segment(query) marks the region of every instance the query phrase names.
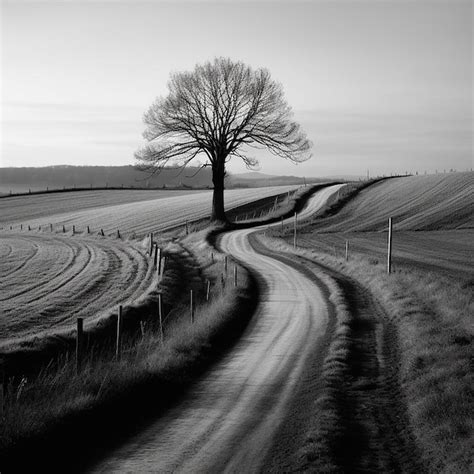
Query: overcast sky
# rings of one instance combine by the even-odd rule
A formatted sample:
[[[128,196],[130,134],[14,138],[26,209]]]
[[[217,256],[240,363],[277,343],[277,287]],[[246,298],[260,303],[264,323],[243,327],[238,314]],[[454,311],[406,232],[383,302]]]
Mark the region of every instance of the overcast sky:
[[[429,1],[350,1],[274,2],[200,1],[147,2],[1,1],[1,91],[2,133],[1,166],[42,166],[56,164],[87,164],[118,165],[134,163],[133,152],[142,145],[142,114],[157,96],[165,94],[169,72],[192,69],[194,65],[220,55],[244,61],[254,67],[268,67],[274,79],[281,82],[294,114],[314,143],[313,159],[297,166],[277,157],[261,156],[261,171],[270,174],[319,175],[376,173],[472,167],[473,60],[472,56],[473,22],[472,1],[439,0]],[[237,158],[231,160],[230,171],[246,171]]]

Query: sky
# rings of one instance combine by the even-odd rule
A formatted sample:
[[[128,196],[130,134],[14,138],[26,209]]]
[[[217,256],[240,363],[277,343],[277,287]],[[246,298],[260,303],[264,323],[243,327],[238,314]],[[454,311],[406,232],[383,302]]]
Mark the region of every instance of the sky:
[[[0,1],[1,29],[1,149],[0,166],[95,165],[135,164],[134,152],[144,144],[142,116],[157,96],[166,95],[169,73],[194,69],[194,65],[221,56],[242,61],[255,68],[265,67],[281,85],[295,116],[313,143],[312,159],[297,165],[259,150],[250,153],[260,159],[262,173],[319,176],[343,174],[382,174],[449,169],[465,170],[474,167],[472,141],[473,119],[473,9],[471,1],[442,0],[422,1],[355,0],[309,1],[305,2],[237,1],[120,1]],[[233,157],[227,168],[234,173],[247,171],[239,158]]]

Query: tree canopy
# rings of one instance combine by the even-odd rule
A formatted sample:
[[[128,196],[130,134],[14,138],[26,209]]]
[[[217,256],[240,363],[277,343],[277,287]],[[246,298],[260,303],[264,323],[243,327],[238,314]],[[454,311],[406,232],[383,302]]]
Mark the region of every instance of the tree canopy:
[[[255,70],[241,62],[235,62],[227,58],[217,58],[210,62],[196,66],[193,71],[172,73],[168,86],[169,92],[167,96],[157,98],[144,115],[145,131],[143,136],[150,143],[135,154],[141,169],[153,172],[170,165],[186,167],[194,158],[204,156],[208,159],[202,166],[212,166],[214,190],[212,216],[213,220],[225,220],[223,195],[225,171],[225,164],[233,157],[241,158],[249,169],[258,166],[258,160],[245,153],[245,146],[267,149],[275,155],[297,163],[308,159],[311,144],[300,127],[292,118],[292,112],[284,97],[281,85],[271,79],[269,71],[265,69]]]

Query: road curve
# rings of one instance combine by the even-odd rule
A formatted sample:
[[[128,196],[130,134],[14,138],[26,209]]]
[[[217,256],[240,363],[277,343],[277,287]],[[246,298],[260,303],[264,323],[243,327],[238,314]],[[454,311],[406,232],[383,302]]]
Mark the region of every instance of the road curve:
[[[295,269],[270,257],[258,254],[251,246],[248,238],[250,234],[267,226],[238,230],[225,234],[220,243],[222,250],[232,255],[256,273],[263,287],[262,296],[257,313],[241,338],[229,353],[210,370],[193,388],[184,400],[144,431],[127,442],[94,468],[93,472],[254,472],[259,469],[272,442],[273,435],[284,416],[285,408],[316,341],[324,334],[328,318],[326,302],[318,286]],[[339,189],[339,185],[323,189],[314,195],[300,214],[300,218],[307,217],[321,207],[330,195]]]

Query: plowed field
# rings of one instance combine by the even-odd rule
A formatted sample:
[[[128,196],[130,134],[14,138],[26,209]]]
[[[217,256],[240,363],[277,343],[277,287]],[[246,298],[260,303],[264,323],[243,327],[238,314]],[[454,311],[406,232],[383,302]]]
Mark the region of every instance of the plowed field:
[[[186,220],[193,221],[211,216],[212,191],[125,191],[87,191],[27,196],[0,199],[0,226],[9,229],[10,225],[17,230],[22,223],[24,228],[29,224],[32,229],[47,228],[51,224],[60,230],[64,224],[68,229],[74,224],[79,232],[83,232],[88,224],[93,232],[101,229],[110,234],[119,229],[123,233],[135,233],[140,236],[150,232],[161,231],[184,224]],[[272,187],[229,190],[225,192],[225,201],[227,210],[261,199],[294,190],[298,187],[293,185]]]
[[[71,238],[53,234],[39,233],[16,234],[10,233],[0,233],[0,258],[1,262],[0,285],[0,340],[4,342],[15,337],[38,335],[41,331],[53,328],[66,327],[74,322],[76,317],[90,318],[100,316],[101,312],[122,303],[135,300],[152,286],[155,277],[149,258],[139,246],[108,239]]]

